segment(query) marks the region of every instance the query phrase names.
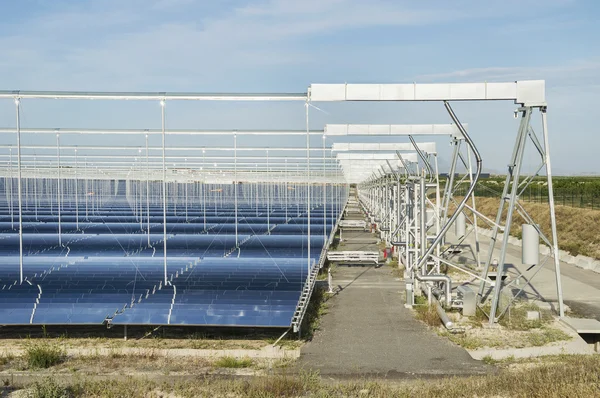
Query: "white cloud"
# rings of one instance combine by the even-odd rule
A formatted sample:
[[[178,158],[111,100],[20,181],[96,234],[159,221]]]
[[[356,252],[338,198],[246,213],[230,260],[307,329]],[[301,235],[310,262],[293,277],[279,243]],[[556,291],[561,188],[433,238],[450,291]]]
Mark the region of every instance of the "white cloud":
[[[544,79],[548,81],[552,87],[573,86],[596,84],[600,84],[600,58],[594,57],[592,58],[569,61],[558,65],[522,67],[517,66],[513,67],[495,67],[473,68],[441,73],[417,76],[418,81],[428,82],[455,81],[457,80],[474,82],[477,81],[509,81],[533,79]]]
[[[100,3],[95,2],[77,3],[68,7],[64,6],[54,13],[19,22],[28,26],[27,30],[9,30],[10,34],[0,37],[3,58],[0,62],[0,72],[11,77],[13,83],[30,88],[87,87],[119,89],[123,87],[141,89],[150,86],[178,86],[192,83],[198,85],[213,84],[231,75],[235,77],[285,65],[291,67],[319,63],[319,57],[302,45],[302,40],[355,29],[369,30],[375,27],[429,25],[489,17],[496,18],[514,12],[514,5],[537,4],[534,0],[487,2],[460,0],[454,2],[438,1],[425,5],[421,2],[401,0],[279,0],[255,1],[243,6],[217,8],[216,3],[185,0],[124,1],[106,0]],[[564,6],[564,0],[545,1],[546,7]],[[407,42],[411,38],[401,37],[400,41]]]

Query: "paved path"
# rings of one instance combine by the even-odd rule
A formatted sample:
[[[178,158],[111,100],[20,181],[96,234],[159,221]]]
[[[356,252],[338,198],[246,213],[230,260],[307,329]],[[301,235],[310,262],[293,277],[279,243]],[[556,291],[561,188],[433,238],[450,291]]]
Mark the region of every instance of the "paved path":
[[[486,372],[488,368],[480,362],[473,360],[465,350],[438,336],[415,318],[409,309],[404,308],[403,287],[400,280],[394,277],[390,267],[338,267],[334,277],[334,284],[342,287],[341,291],[329,301],[329,311],[322,319],[320,330],[315,334],[314,339],[302,348],[299,366],[319,370],[322,376],[338,378],[374,377],[395,378],[429,375],[469,374]]]
[[[341,266],[336,268],[333,279],[338,292],[328,300],[328,313],[323,316],[320,326],[313,339],[302,348],[298,366],[307,369],[319,370],[322,376],[336,378],[362,378],[366,377],[389,378],[400,378],[424,376],[475,374],[491,371],[490,367],[472,359],[465,350],[438,336],[415,318],[411,310],[405,308],[404,283],[394,275],[392,268],[385,265],[379,267],[371,266]],[[376,234],[359,231],[348,231],[343,233],[344,243],[337,250],[360,251],[378,251]]]

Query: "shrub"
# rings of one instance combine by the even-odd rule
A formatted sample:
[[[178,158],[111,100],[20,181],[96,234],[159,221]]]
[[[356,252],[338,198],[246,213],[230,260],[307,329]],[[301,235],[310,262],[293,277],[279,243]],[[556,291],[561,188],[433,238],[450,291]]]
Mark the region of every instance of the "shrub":
[[[63,362],[65,358],[65,353],[63,349],[57,345],[46,343],[32,343],[26,347],[25,355],[28,367],[31,369],[48,368]]]
[[[434,305],[423,304],[421,305],[415,305],[414,308],[416,312],[416,318],[420,320],[429,326],[436,327],[441,325],[441,321],[439,316]]]
[[[69,398],[75,396],[74,392],[72,388],[63,386],[59,384],[52,378],[48,378],[40,382],[41,381],[35,381],[30,388],[26,396],[29,398]]]
[[[222,357],[217,360],[214,365],[221,368],[247,368],[253,365],[252,359],[248,358],[236,359],[238,358],[231,357],[225,356],[227,357]]]

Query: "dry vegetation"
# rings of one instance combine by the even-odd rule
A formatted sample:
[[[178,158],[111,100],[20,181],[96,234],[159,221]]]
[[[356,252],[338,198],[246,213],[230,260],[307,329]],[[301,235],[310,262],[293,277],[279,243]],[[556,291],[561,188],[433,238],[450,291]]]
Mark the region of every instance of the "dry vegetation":
[[[600,395],[600,374],[597,370],[600,366],[600,356],[561,356],[540,360],[503,362],[499,371],[484,376],[460,377],[388,383],[384,381],[358,380],[347,382],[323,382],[315,372],[305,372],[293,375],[282,373],[272,376],[230,379],[203,377],[162,381],[155,378],[118,378],[106,380],[79,378],[66,383],[57,378],[40,378],[37,382],[27,385],[31,397],[118,397],[139,398],[162,397],[227,397],[234,398],[257,397],[396,397],[535,397],[545,398],[564,397],[592,397]]]
[[[573,255],[579,254],[600,259],[600,239],[596,228],[600,223],[600,212],[596,210],[557,205],[555,210],[557,222],[557,228],[559,248],[569,252]],[[527,211],[540,226],[545,235],[551,238],[550,223],[550,218],[547,204],[520,202]],[[476,202],[477,210],[484,214],[491,219],[495,219],[499,206],[499,198],[477,197]],[[510,235],[521,238],[521,225],[526,221],[515,211]],[[478,225],[489,228],[489,225],[480,219]],[[467,209],[467,216],[472,216]],[[503,217],[504,221],[506,214],[506,209]],[[456,198],[457,202],[462,198]]]
[[[563,341],[571,340],[571,336],[563,330],[549,311],[541,310],[535,305],[523,303],[516,306],[505,316],[500,319],[498,328],[487,329],[482,326],[489,320],[484,312],[479,308],[475,317],[463,317],[457,312],[448,312],[448,316],[452,319],[458,332],[449,332],[442,325],[439,317],[433,306],[428,306],[425,296],[417,296],[415,300],[415,308],[416,317],[430,327],[435,328],[438,334],[467,349],[474,350],[484,348],[514,348],[537,347]],[[539,320],[527,320],[527,311],[539,311],[541,315]]]
[[[100,337],[78,338],[67,337],[30,339],[33,341],[38,341],[47,343],[51,343],[55,342],[65,349],[91,349],[95,350],[102,349],[139,348],[140,349],[213,349],[217,350],[234,349],[243,349],[258,350],[263,348],[269,344],[269,339],[246,339],[211,338],[201,335],[191,334],[184,338],[173,338],[151,337],[144,339],[132,339],[125,341],[121,338],[110,338]],[[12,350],[23,350],[31,344],[28,338],[20,339],[2,339],[1,352],[3,346]]]

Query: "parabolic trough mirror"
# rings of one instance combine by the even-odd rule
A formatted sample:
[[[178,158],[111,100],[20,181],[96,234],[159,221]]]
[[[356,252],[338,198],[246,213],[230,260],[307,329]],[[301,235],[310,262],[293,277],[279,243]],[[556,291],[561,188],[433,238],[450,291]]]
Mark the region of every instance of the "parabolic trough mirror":
[[[464,175],[474,186],[481,170],[481,162],[475,145],[449,105],[449,101],[512,100],[520,105],[521,124],[504,194],[509,214],[515,211],[522,149],[530,131],[529,121],[533,108],[546,112],[543,82],[410,85],[313,85],[303,94],[127,93],[91,92],[0,92],[3,107],[12,101],[16,124],[5,121],[0,148],[0,229],[0,295],[2,324],[145,325],[197,325],[293,328],[298,331],[319,272],[346,205],[350,184],[358,184],[359,199],[378,222],[383,242],[398,248],[407,267],[407,291],[414,291],[413,283],[427,284],[445,305],[452,306],[452,279],[440,273],[444,236],[460,213],[469,210],[476,229],[478,215],[472,190],[456,203],[456,211],[450,215],[456,166],[461,161],[469,172]],[[297,101],[304,106],[305,125],[296,130],[221,130],[168,128],[169,105],[183,101]],[[122,129],[22,126],[21,118],[28,101],[68,102],[89,100],[154,102],[156,128]],[[320,130],[309,130],[309,113],[313,101],[438,101],[446,104],[451,125],[329,125]],[[441,193],[435,143],[414,141],[430,135],[447,135],[455,147],[449,181]],[[296,140],[286,145],[255,145],[255,136]],[[480,294],[490,286],[487,270],[493,255],[481,256],[485,272],[478,276],[482,282]],[[490,322],[496,321],[501,284],[495,284]],[[542,167],[550,168],[547,146],[534,141],[542,156]],[[369,136],[372,141],[361,143],[344,142],[344,137]],[[557,252],[554,220],[552,237],[541,237]],[[377,143],[377,135],[399,138],[399,142]],[[501,247],[499,269],[501,273],[506,247]],[[557,288],[560,293],[560,272],[557,272]],[[511,228],[509,216],[502,228]],[[493,225],[500,226],[500,215]],[[546,139],[545,115],[543,133]]]

